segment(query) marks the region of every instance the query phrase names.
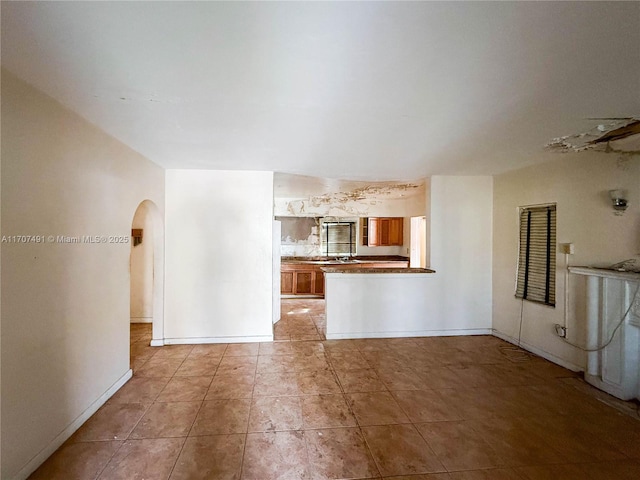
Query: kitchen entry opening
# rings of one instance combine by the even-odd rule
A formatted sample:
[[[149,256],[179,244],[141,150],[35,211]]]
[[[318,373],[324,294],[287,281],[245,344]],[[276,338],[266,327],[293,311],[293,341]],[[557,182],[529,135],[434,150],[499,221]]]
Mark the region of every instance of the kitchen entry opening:
[[[356,226],[355,222],[326,222],[322,224],[322,251],[327,256],[351,256],[355,255],[356,247]]]

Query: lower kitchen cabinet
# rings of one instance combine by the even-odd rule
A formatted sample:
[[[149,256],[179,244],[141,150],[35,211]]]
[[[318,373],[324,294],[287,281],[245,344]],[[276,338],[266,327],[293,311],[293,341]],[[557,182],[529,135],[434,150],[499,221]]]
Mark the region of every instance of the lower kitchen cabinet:
[[[295,272],[294,281],[295,294],[314,294],[315,279],[315,272],[311,271],[299,271]]]
[[[409,264],[408,259],[390,259],[378,260],[374,257],[357,263],[339,263],[331,264],[305,263],[300,261],[289,263],[285,262],[281,263],[281,295],[300,295],[324,297],[324,273],[321,268],[334,266],[348,269],[355,268],[359,269],[366,268],[408,268]]]
[[[294,271],[284,271],[284,267],[281,270],[281,294],[288,295],[294,295]]]
[[[315,273],[314,288],[314,292],[317,294],[324,295],[324,272],[318,269]]]
[[[324,274],[321,270],[321,265],[289,264],[281,264],[281,294],[286,295],[311,295],[324,296]]]

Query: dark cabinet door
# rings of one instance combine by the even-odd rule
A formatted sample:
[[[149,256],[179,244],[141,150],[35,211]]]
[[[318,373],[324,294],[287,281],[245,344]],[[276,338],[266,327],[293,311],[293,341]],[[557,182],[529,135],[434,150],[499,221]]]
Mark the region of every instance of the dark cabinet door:
[[[281,272],[281,294],[290,295],[294,293],[294,272],[286,271],[288,272]]]
[[[366,245],[371,246],[403,246],[403,217],[377,217],[375,218],[368,218],[367,225],[367,241]]]
[[[323,272],[319,270],[315,272],[314,290],[314,294],[320,295],[324,295],[324,272]]]
[[[313,272],[310,271],[306,272],[298,271],[300,272],[296,272],[295,279],[295,294],[312,294],[313,281],[312,283]]]
[[[382,246],[386,246],[390,245],[390,228],[391,218],[381,218],[379,224],[380,222],[379,231],[379,242],[378,244]]]
[[[403,246],[403,217],[395,217],[390,219],[389,230],[389,246]]]

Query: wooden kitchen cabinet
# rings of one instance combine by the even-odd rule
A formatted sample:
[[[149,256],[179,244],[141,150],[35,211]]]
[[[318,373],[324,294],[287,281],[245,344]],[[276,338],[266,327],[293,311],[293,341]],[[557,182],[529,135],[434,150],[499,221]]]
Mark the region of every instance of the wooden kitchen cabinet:
[[[281,266],[281,294],[286,295],[313,295],[324,296],[324,274],[320,269],[321,265],[297,264],[283,264]]]
[[[324,272],[320,270],[315,271],[314,290],[314,294],[323,295],[324,295]]]
[[[311,262],[297,261],[289,263],[285,261],[281,263],[281,295],[302,295],[309,296],[324,297],[324,287],[325,275],[322,269],[326,267],[338,267],[342,269],[390,268],[408,268],[409,262],[408,258],[397,256],[373,256],[369,257],[359,257],[358,262],[348,263],[325,261],[319,262],[309,261]]]
[[[286,271],[283,269],[281,269],[281,294],[290,295],[294,295],[294,271]]]
[[[363,244],[367,246],[403,246],[403,217],[371,217],[366,220],[366,231],[366,236],[363,232]]]
[[[395,217],[389,219],[389,245],[402,246],[403,244],[403,217]]]
[[[294,290],[295,294],[313,294],[313,288],[315,285],[315,271],[299,271],[295,273],[294,279],[295,277]]]

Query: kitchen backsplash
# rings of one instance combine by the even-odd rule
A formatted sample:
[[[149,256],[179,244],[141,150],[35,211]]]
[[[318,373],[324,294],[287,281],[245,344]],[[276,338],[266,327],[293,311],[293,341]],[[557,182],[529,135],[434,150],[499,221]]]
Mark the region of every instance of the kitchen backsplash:
[[[314,217],[276,217],[281,223],[282,227],[281,246],[281,256],[317,256],[321,255],[321,244],[319,235],[320,227],[320,218]]]

